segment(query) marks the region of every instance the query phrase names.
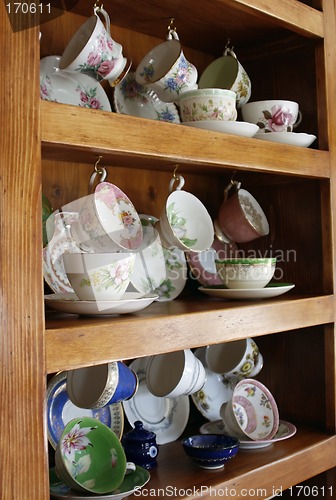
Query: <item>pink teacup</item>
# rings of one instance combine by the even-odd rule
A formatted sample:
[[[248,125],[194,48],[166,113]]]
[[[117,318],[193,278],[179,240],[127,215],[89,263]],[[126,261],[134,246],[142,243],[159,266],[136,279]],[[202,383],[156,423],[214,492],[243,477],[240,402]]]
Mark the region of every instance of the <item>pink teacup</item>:
[[[240,183],[236,181],[231,181],[224,191],[224,200],[219,210],[217,219],[215,222],[215,229],[218,234],[219,239],[223,238],[226,241],[233,241],[239,243],[248,242],[268,234],[269,232],[269,225],[266,217],[261,207],[255,198],[247,191],[240,188]],[[229,191],[233,186],[236,190],[234,194],[229,197]]]
[[[66,47],[60,61],[60,69],[71,72],[81,72],[90,76],[98,80],[108,80],[111,86],[116,86],[127,73],[130,67],[130,62],[126,69],[127,60],[122,53],[122,46],[111,38],[110,31],[110,20],[106,11],[101,7],[94,7],[94,15],[89,18],[79,29],[73,36]],[[105,28],[97,13],[101,13],[105,19],[106,27]]]

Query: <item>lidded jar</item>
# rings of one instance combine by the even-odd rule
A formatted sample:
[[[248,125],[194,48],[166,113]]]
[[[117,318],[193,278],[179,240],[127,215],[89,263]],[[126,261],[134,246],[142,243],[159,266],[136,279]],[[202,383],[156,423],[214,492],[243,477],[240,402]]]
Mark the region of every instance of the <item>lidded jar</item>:
[[[142,421],[135,421],[133,429],[124,435],[122,442],[127,459],[127,460],[147,469],[151,469],[157,467],[157,462],[156,458],[159,450],[156,441],[156,433],[144,429]]]

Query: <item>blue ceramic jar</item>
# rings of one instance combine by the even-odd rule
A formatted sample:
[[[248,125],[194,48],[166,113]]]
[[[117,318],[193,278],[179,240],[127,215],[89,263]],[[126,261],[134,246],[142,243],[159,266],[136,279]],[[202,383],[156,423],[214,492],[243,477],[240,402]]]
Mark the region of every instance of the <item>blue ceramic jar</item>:
[[[134,424],[134,428],[123,437],[122,442],[125,452],[128,461],[132,462],[147,469],[151,469],[157,467],[157,462],[156,458],[159,450],[156,441],[156,434],[143,428],[143,423],[137,420]]]

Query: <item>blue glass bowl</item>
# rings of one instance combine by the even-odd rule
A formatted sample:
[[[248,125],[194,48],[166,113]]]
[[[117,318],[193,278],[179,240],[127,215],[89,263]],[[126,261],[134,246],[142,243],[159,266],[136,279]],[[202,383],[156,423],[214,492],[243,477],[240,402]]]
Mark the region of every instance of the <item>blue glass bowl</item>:
[[[185,438],[181,442],[185,452],[188,456],[202,468],[211,469],[218,469],[224,467],[225,463],[235,457],[239,448],[239,440],[234,437],[222,435],[206,434],[208,435],[196,435]]]

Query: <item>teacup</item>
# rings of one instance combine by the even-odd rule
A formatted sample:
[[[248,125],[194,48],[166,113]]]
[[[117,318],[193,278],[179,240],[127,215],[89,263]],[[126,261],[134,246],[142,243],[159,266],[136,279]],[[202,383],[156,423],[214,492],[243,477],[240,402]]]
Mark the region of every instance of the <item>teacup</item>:
[[[214,233],[212,220],[206,208],[198,198],[189,192],[182,190],[185,181],[183,177],[179,175],[173,178],[170,183],[169,188],[170,193],[167,199],[159,220],[155,225],[160,235],[162,244],[165,248],[176,247],[184,251],[202,252],[209,249],[213,241]],[[173,191],[175,181],[179,182],[177,188]]]
[[[231,400],[223,404],[220,410],[220,414],[225,428],[225,432],[244,440],[249,439],[257,441],[269,440],[273,438],[277,431],[279,426],[279,412],[274,397],[264,385],[258,381],[253,379],[243,379],[235,386]]]
[[[127,60],[123,55],[122,50],[122,46],[111,38],[110,29],[110,20],[108,14],[102,7],[94,7],[94,15],[89,18],[78,30],[73,36],[66,47],[62,55],[59,65],[60,69],[72,72],[80,72],[91,76],[97,80],[107,80],[111,86],[116,86],[127,73],[130,68],[130,62],[125,70],[127,64]],[[97,13],[101,13],[105,19],[106,27],[105,28]]]
[[[299,110],[299,106],[297,102],[278,99],[276,100],[266,100],[251,102],[244,105],[241,109],[243,120],[247,122],[257,124],[259,127],[259,133],[286,132],[292,132],[295,127],[299,125],[302,119],[302,115]]]
[[[207,346],[205,356],[207,367],[215,373],[232,376],[247,377],[253,372],[256,374],[256,366],[258,361],[259,349],[254,340],[250,338],[249,338]],[[262,367],[262,363],[260,367],[260,371]]]
[[[74,490],[88,494],[104,495],[119,488],[124,479],[125,474],[136,470],[135,464],[131,462],[126,462],[126,456],[120,441],[115,433],[105,424],[93,417],[83,416],[72,420],[66,424],[61,437],[56,447],[55,460],[57,475],[61,481]]]
[[[149,391],[156,396],[163,397],[174,398],[183,395],[189,395],[198,392],[204,386],[206,379],[205,368],[199,359],[194,355],[190,349],[152,356],[148,359],[146,380]]]
[[[104,307],[104,301],[112,301],[121,299],[125,292],[130,282],[134,267],[136,253],[119,253],[65,253],[63,256],[63,261],[66,274],[73,289],[77,296],[80,300],[97,301],[102,302],[102,307]]]
[[[214,88],[206,88],[208,89],[186,90],[180,97],[180,101],[179,103],[182,122],[207,121],[235,121],[237,117],[236,102],[236,93],[229,90]]]
[[[213,61],[204,71],[199,80],[199,88],[202,89],[211,88],[228,89],[236,93],[236,104],[238,109],[249,101],[251,94],[251,82],[249,77],[240,62],[239,62],[235,53],[231,47],[226,47],[223,56]]]
[[[217,219],[215,222],[215,228],[218,227],[221,232],[218,236],[220,240],[223,237],[227,241],[233,241],[239,243],[248,242],[268,234],[269,232],[269,226],[268,221],[260,205],[254,197],[247,191],[240,188],[240,183],[236,181],[231,181],[224,191],[224,200],[219,210]],[[231,188],[235,188],[235,193],[229,197],[229,192]]]
[[[126,251],[138,249],[142,242],[143,238],[143,234],[141,222],[138,214],[133,204],[123,191],[116,186],[108,182],[104,181],[99,183],[96,187],[94,193],[74,201],[62,207],[63,211],[79,213],[79,217],[77,222],[71,225],[71,234],[77,245],[85,251],[108,252],[114,252],[122,250]]]
[[[198,73],[196,67],[187,60],[182,50],[178,35],[174,29],[170,29],[166,40],[155,47],[149,52],[144,57],[138,66],[135,73],[135,78],[138,83],[146,86],[155,92],[161,101],[166,102],[178,101],[179,97],[185,90],[197,88],[197,81]]]
[[[138,387],[138,379],[136,373],[120,361],[105,364],[87,367],[74,370],[68,371],[67,376],[67,390],[69,397],[73,404],[80,408],[94,409],[98,409],[111,404],[127,400],[133,397],[137,391]]]

